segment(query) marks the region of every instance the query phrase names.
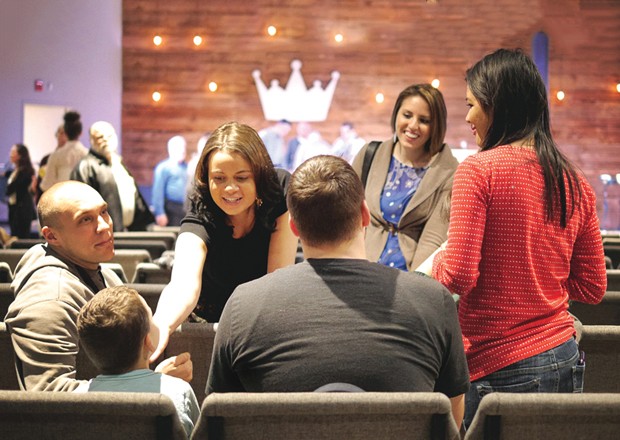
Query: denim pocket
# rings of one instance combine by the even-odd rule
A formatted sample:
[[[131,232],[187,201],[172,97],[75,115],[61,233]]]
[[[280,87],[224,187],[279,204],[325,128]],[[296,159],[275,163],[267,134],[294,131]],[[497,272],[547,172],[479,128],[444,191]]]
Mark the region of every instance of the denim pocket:
[[[586,367],[585,363],[581,363],[576,365],[572,367],[573,389],[573,393],[583,393],[584,379],[585,367]]]
[[[541,380],[541,378],[537,377],[522,383],[513,383],[499,384],[495,380],[495,384],[491,386],[492,385],[482,383],[475,385],[480,398],[484,397],[484,396],[493,392],[522,393],[535,393],[539,392]]]

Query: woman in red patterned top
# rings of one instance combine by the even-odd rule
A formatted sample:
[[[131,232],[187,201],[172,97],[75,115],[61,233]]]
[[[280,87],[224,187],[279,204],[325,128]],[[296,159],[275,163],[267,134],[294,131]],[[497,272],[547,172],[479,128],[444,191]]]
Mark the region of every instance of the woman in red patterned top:
[[[568,300],[598,304],[606,289],[606,273],[594,191],[583,176],[559,150],[551,135],[547,94],[542,78],[531,59],[520,51],[501,49],[486,56],[466,72],[468,121],[481,151],[460,163],[454,178],[448,240],[433,258],[432,275],[454,293],[460,295],[459,316],[470,371],[471,387],[466,397],[465,424],[469,425],[482,397],[492,391],[515,392],[582,392],[585,363],[576,343],[573,318],[568,312]]]

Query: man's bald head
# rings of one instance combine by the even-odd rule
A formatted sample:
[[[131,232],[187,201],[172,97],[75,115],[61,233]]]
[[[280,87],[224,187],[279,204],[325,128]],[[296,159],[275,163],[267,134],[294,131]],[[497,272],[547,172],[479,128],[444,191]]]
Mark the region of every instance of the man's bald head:
[[[75,181],[66,181],[54,185],[43,193],[38,205],[38,210],[41,226],[41,233],[47,243],[65,262],[70,261],[78,266],[91,270],[97,269],[102,262],[110,261],[114,256],[113,223],[107,209],[107,203],[95,189],[83,183]]]
[[[69,207],[74,205],[66,202],[78,200],[90,201],[100,199],[102,199],[100,195],[95,189],[84,183],[76,181],[64,181],[56,184],[43,193],[38,203],[37,208],[40,226],[42,228],[46,226],[51,227],[60,227],[59,222],[60,214],[64,213]]]
[[[112,154],[116,152],[118,148],[118,137],[114,128],[109,122],[103,121],[98,121],[93,124],[90,129],[90,142],[93,150],[109,159],[110,159]]]

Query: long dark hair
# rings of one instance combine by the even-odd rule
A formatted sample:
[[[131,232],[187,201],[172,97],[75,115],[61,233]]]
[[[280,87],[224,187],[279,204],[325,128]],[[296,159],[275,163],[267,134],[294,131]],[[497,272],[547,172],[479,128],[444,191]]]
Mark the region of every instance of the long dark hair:
[[[499,49],[483,58],[466,71],[466,82],[471,92],[478,101],[490,120],[490,125],[481,146],[481,151],[487,150],[523,139],[532,139],[538,160],[542,168],[544,179],[547,222],[553,221],[559,209],[561,228],[565,227],[581,197],[581,189],[579,185],[577,169],[560,151],[552,138],[547,93],[543,80],[533,61],[519,49],[515,50]],[[570,197],[570,209],[567,201]]]
[[[18,156],[16,167],[18,173],[22,173],[28,176],[32,176],[35,172],[32,164],[28,148],[23,144],[15,144],[16,151]]]
[[[277,203],[284,199],[284,194],[277,177],[275,169],[264,144],[255,130],[249,126],[235,122],[229,122],[217,128],[208,139],[202,152],[196,169],[194,181],[194,191],[191,200],[197,212],[205,216],[211,221],[221,224],[225,221],[226,215],[217,205],[212,198],[209,187],[208,163],[211,155],[217,151],[224,151],[238,154],[251,165],[256,188],[257,197],[262,200],[262,206],[256,208],[256,221],[264,226],[269,230],[274,230],[274,223],[270,224],[269,215]]]

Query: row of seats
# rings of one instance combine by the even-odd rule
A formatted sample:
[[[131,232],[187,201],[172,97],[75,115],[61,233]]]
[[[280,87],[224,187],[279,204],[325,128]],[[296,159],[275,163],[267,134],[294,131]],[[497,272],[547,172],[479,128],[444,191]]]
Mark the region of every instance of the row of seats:
[[[238,393],[212,394],[201,404],[201,414],[190,439],[264,440],[269,439],[305,440],[310,439],[336,439],[365,440],[384,439],[455,440],[461,437],[452,416],[449,398],[439,393]],[[163,395],[144,393],[38,393],[18,391],[0,391],[0,430],[7,439],[60,438],[66,440],[82,439],[87,432],[89,440],[116,438],[147,439],[184,439],[185,435],[170,399]],[[606,439],[616,438],[620,429],[620,394],[525,394],[493,393],[484,397],[470,428],[464,436],[465,440],[500,439],[504,440],[553,438]]]
[[[170,281],[171,269],[167,267],[161,267],[153,262],[152,254],[148,249],[126,248],[121,247],[128,243],[123,241],[119,244],[115,241],[115,254],[112,260],[108,263],[103,263],[102,266],[106,266],[115,271],[123,282],[156,283],[167,283]],[[0,283],[10,282],[13,280],[15,268],[27,250],[25,247],[24,249],[0,249]],[[168,258],[173,259],[175,250],[166,250],[160,249],[158,259]],[[164,245],[159,242],[160,247]],[[137,246],[137,244],[132,244],[132,246]]]
[[[620,393],[620,330],[620,326],[591,326],[585,325],[579,347],[586,353],[586,367],[584,383],[584,391],[588,393]],[[205,389],[211,361],[215,331],[212,324],[184,322],[171,336],[170,340],[162,359],[187,351],[191,354],[194,368],[194,377],[190,383],[199,401],[205,398]],[[0,322],[0,389],[17,390],[19,386],[15,372],[13,348],[7,331],[3,322]],[[77,361],[77,379],[88,379],[98,375],[97,371],[84,353],[80,351]]]

